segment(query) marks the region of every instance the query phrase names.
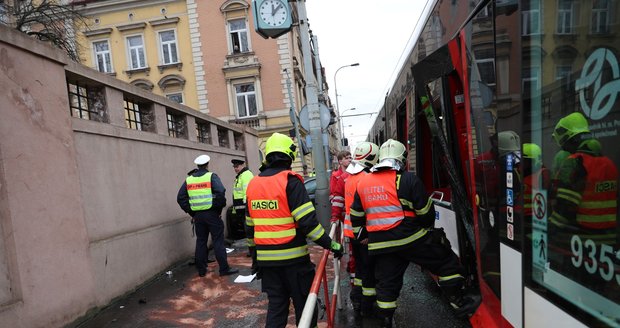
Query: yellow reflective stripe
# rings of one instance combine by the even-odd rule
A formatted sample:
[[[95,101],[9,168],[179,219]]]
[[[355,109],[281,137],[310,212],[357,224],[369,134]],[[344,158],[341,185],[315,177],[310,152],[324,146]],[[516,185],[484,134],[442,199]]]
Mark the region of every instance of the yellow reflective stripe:
[[[350,214],[356,216],[360,217],[365,216],[365,212],[363,211],[357,211],[351,208],[350,210]]]
[[[443,276],[439,276],[439,281],[444,281],[451,280],[457,278],[462,278],[464,277],[460,274],[453,274],[455,275]]]
[[[401,176],[401,174],[397,174],[396,177],[396,190],[400,189],[399,188]]]
[[[392,247],[400,246],[405,245],[414,241],[424,236],[427,232],[429,231],[425,229],[421,229],[421,230],[410,236],[404,239],[388,241],[371,243],[368,244],[368,250],[374,250]]]
[[[361,230],[361,227],[352,227],[352,231],[356,234]]]
[[[554,212],[549,219],[551,223],[552,223],[560,227],[565,227],[572,226],[569,221],[568,219],[567,219],[557,212]]]
[[[247,226],[254,226],[254,223],[252,218],[248,216],[246,216],[246,221],[245,221]]]
[[[248,238],[246,239],[247,241],[248,246],[252,247],[255,246],[256,246],[256,245],[253,238]]]
[[[288,224],[293,223],[293,218],[291,217],[286,217],[284,218],[253,218],[254,224],[257,225],[266,225],[264,226],[277,225]]]
[[[617,201],[615,200],[608,200],[606,201],[587,201],[581,202],[579,206],[582,208],[597,209],[612,208],[616,208],[617,206]]]
[[[403,205],[407,206],[412,209],[413,209],[413,202],[407,200],[402,198],[399,198],[400,203]]]
[[[362,286],[362,279],[358,278],[355,278],[354,281],[354,286]]]
[[[557,198],[561,198],[578,205],[581,201],[582,196],[578,193],[568,189],[562,188],[558,188],[558,193]]]
[[[297,221],[314,210],[314,207],[311,202],[306,202],[308,203],[303,204],[292,211],[291,210],[291,214],[295,219]]]
[[[577,217],[577,221],[586,222],[606,222],[615,221],[616,219],[616,214],[606,214],[602,215],[588,214],[579,214],[575,217]]]
[[[322,237],[325,232],[325,231],[321,225],[317,225],[311,232],[307,234],[307,237],[314,241],[318,240],[321,236]]]
[[[308,255],[308,249],[306,244],[302,246],[293,248],[276,250],[263,250],[257,249],[257,260],[262,261],[274,261],[291,259],[298,258],[303,256]]]
[[[376,290],[377,289],[373,288],[362,287],[362,292],[363,296],[376,296]]]
[[[378,300],[376,301],[379,308],[384,309],[395,309],[397,308],[397,304],[396,301],[390,302],[383,302]]]
[[[425,207],[421,209],[416,209],[415,212],[418,215],[422,215],[427,214],[430,210],[431,207],[433,203],[431,199],[429,197],[427,203]]]
[[[295,236],[297,231],[293,228],[294,229],[290,229],[281,231],[271,231],[265,232],[259,231],[255,231],[255,239],[279,238]]]

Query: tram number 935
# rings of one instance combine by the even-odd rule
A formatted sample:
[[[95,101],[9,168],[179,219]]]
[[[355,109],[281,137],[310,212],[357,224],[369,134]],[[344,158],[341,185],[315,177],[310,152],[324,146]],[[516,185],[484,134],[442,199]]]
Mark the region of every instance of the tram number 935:
[[[591,274],[595,274],[598,271],[601,277],[606,281],[611,281],[614,277],[615,270],[614,267],[614,261],[611,259],[615,256],[616,260],[620,263],[620,251],[614,252],[613,247],[602,243],[599,250],[595,242],[588,238],[584,243],[578,235],[573,235],[571,239],[571,247],[573,255],[572,259],[572,263],[577,269],[583,265],[586,271]],[[620,274],[615,274],[616,281],[620,286]]]

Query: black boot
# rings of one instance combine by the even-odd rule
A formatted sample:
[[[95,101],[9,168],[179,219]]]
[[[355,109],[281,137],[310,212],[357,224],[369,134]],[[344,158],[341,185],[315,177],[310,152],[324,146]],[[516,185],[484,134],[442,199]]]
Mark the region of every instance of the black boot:
[[[392,328],[392,324],[394,312],[394,310],[390,310],[382,309],[378,308],[377,314],[380,320],[380,327],[383,328]]]
[[[454,279],[444,282],[440,282],[440,286],[444,295],[447,299],[458,317],[466,317],[472,315],[478,307],[481,300],[479,295],[465,295],[462,283],[462,279]]]

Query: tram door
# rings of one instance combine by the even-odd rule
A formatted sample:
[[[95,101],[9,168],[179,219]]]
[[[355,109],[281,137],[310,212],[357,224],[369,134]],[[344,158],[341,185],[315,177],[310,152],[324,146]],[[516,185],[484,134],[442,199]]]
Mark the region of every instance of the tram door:
[[[418,148],[418,169],[431,168],[433,172],[420,172],[427,177],[425,183],[431,191],[445,187],[449,188],[451,194],[450,207],[455,212],[458,243],[461,250],[459,256],[472,275],[471,288],[478,288],[483,300],[482,306],[489,308],[489,313],[500,313],[500,264],[498,222],[500,166],[497,157],[497,138],[495,134],[495,119],[489,119],[489,114],[497,112],[491,110],[493,93],[482,81],[476,65],[472,66],[472,58],[463,42],[462,32],[456,38],[437,50],[413,67],[413,73],[418,107],[416,144]],[[440,208],[437,222],[441,222],[442,212]],[[432,165],[425,165],[425,161],[432,161]],[[502,321],[498,316],[494,321]]]

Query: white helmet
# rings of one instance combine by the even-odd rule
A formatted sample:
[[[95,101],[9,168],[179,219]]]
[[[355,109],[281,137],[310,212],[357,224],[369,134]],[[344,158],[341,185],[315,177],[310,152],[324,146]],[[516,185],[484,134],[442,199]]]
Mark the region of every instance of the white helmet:
[[[401,142],[391,139],[389,139],[381,145],[379,152],[379,163],[372,168],[376,169],[384,167],[388,167],[397,170],[403,169],[407,158],[407,151],[405,146]]]
[[[506,130],[508,131],[503,131],[498,133],[498,147],[500,156],[504,156],[509,153],[513,153],[518,154],[521,148],[520,139],[519,135],[515,132],[511,130]]]
[[[378,162],[378,156],[379,148],[376,144],[369,142],[360,142],[356,147],[354,151],[353,158],[349,166],[346,171],[351,174],[356,174],[360,172],[365,168],[370,168]]]
[[[199,156],[194,160],[194,163],[198,165],[203,165],[207,164],[210,160],[210,156],[208,155],[204,154]]]

